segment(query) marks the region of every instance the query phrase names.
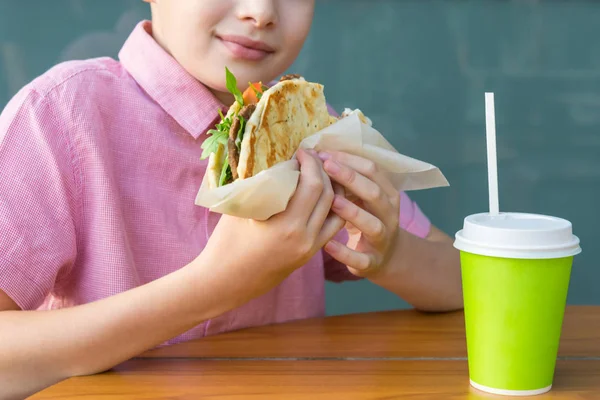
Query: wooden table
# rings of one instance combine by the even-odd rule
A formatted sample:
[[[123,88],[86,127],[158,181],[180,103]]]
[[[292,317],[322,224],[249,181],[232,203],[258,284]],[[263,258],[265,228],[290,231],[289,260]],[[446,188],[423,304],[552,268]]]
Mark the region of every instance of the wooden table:
[[[238,331],[148,352],[103,374],[69,379],[38,394],[32,399],[212,399],[345,399],[419,399],[492,399],[500,397],[485,394],[469,387],[463,313],[425,314],[407,310],[353,315],[315,319]],[[553,391],[529,399],[600,399],[600,307],[575,306],[567,308]]]

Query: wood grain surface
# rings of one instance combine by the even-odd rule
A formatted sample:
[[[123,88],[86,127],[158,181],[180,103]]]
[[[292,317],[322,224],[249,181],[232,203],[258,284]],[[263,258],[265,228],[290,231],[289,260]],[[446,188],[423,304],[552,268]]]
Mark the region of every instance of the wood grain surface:
[[[278,399],[301,400],[332,399],[360,400],[365,399],[383,400],[396,399],[416,400],[431,399],[463,400],[493,399],[498,397],[485,394],[470,387],[466,361],[438,360],[416,361],[390,361],[384,360],[360,361],[219,361],[192,359],[138,359],[127,362],[111,372],[96,376],[74,378],[57,385],[37,395],[34,399],[128,399],[230,399],[241,400]],[[535,396],[535,400],[565,400],[569,399],[588,400],[600,399],[600,361],[582,361],[571,360],[558,362],[554,389],[546,395]]]
[[[471,400],[504,398],[483,393],[469,386],[463,314],[459,312],[447,314],[426,314],[405,310],[400,311],[360,314],[298,321],[284,324],[247,329],[149,351],[102,374],[68,379],[35,395],[31,399],[245,399],[249,400],[268,399],[312,400],[321,399],[366,399],[385,400],[394,399],[421,400],[426,399]],[[600,307],[572,306],[566,312],[554,387],[549,394],[533,397],[537,400],[600,399]]]

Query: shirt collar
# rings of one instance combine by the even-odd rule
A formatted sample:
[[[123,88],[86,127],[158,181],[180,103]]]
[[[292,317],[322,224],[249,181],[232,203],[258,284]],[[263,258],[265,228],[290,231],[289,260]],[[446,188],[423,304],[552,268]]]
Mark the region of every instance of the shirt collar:
[[[119,59],[124,67],[144,90],[172,117],[188,132],[196,139],[212,127],[216,120],[219,109],[223,110],[227,109],[205,86],[191,75],[170,55],[158,44],[152,36],[152,27],[150,21],[141,21],[134,29],[124,44],[119,54]]]

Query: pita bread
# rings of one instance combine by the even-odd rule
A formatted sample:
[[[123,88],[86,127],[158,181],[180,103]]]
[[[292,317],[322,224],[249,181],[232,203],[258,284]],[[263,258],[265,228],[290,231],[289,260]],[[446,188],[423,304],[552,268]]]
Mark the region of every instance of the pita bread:
[[[301,79],[294,79],[281,82],[271,88],[264,93],[255,111],[246,126],[244,136],[241,144],[240,159],[237,171],[240,179],[248,178],[281,162],[291,159],[302,140],[330,125],[330,119],[323,90],[323,84],[311,83]]]
[[[219,144],[218,148],[216,153],[210,153],[206,174],[207,174],[208,182],[210,188],[215,188],[219,186],[219,181],[223,164],[225,158],[224,153],[225,146]]]
[[[246,179],[283,161],[290,160],[297,150],[301,141],[337,121],[335,117],[329,115],[325,98],[323,85],[306,81],[301,78],[282,81],[265,91],[254,112],[246,124],[241,145],[239,161],[237,171],[239,179]],[[218,188],[222,167],[227,158],[221,145],[219,151],[210,155],[208,169],[209,188]],[[241,108],[237,102],[228,110],[227,116],[237,114]]]

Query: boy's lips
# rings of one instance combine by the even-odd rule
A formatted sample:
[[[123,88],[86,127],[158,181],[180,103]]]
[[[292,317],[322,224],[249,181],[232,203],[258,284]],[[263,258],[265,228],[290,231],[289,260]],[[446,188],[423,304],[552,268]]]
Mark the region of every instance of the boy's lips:
[[[253,61],[260,61],[276,51],[264,42],[256,41],[242,36],[230,35],[216,36],[235,57]]]

